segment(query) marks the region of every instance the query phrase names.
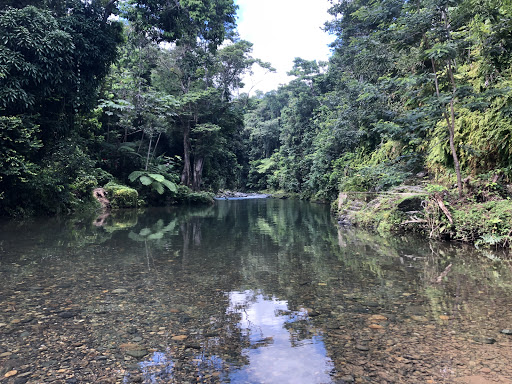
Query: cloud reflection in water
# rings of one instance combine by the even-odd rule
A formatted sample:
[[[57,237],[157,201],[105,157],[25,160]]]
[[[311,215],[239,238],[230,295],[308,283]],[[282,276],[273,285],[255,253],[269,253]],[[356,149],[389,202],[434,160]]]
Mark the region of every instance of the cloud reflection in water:
[[[229,293],[230,305],[228,311],[240,314],[241,318],[238,325],[244,335],[249,338],[251,347],[243,350],[250,364],[230,372],[229,378],[231,383],[271,383],[317,384],[332,383],[330,373],[333,369],[333,363],[326,355],[326,350],[321,336],[312,332],[306,311],[293,312],[289,311],[287,302],[273,297],[265,297],[263,293],[248,290],[243,292],[233,292]]]

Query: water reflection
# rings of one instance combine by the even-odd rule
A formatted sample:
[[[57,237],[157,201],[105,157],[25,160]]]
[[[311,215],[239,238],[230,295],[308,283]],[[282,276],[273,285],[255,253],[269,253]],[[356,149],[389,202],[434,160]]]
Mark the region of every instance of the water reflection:
[[[249,364],[230,373],[229,377],[232,382],[239,383],[287,383],[306,384],[331,383],[330,373],[333,369],[332,361],[326,357],[326,352],[320,331],[314,329],[310,322],[306,311],[290,311],[287,302],[273,297],[266,297],[262,292],[248,290],[243,292],[230,292],[229,297],[229,306],[228,311],[239,314],[241,318],[238,326],[242,332],[242,337],[247,338],[250,345],[242,352]]]
[[[115,382],[178,383],[349,382],[353,379],[363,383],[450,383],[483,373],[496,382],[507,383],[503,377],[512,378],[512,337],[500,330],[512,328],[512,269],[504,254],[491,249],[484,254],[471,247],[423,241],[410,236],[397,235],[385,238],[357,229],[337,228],[326,206],[293,201],[261,200],[219,201],[214,206],[113,212],[109,217],[80,217],[0,223],[0,378],[9,384],[29,378],[28,382]]]
[[[144,361],[139,364],[145,382],[150,383],[157,383],[162,380],[167,381],[172,380],[173,374],[173,367],[174,363],[168,356],[168,355],[162,352],[154,352],[149,360]],[[126,377],[124,381],[129,383],[128,377]]]

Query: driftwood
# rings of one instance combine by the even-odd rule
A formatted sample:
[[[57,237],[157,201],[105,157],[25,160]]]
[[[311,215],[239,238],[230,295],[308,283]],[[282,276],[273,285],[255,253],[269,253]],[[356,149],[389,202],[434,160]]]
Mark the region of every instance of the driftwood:
[[[435,199],[440,208],[444,213],[448,219],[451,225],[452,223],[453,225],[453,220],[450,213],[446,207],[440,194],[436,193],[434,196]]]

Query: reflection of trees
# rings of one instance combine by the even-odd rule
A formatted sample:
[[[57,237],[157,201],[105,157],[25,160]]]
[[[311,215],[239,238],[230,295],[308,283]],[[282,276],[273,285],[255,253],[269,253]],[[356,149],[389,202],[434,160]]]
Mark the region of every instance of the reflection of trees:
[[[169,345],[168,360],[190,363],[174,369],[173,374],[184,377],[191,365],[203,371],[235,364],[246,364],[242,352],[250,343],[237,326],[240,316],[226,311],[229,305],[226,292],[252,290],[287,301],[289,310],[308,312],[307,318],[287,325],[292,340],[298,341],[313,337],[310,327],[322,329],[326,335],[326,348],[333,359],[346,356],[340,346],[340,338],[351,347],[358,337],[368,337],[367,317],[373,313],[393,314],[393,319],[412,332],[418,331],[410,323],[412,316],[420,314],[435,323],[444,321],[438,316],[450,316],[451,328],[472,335],[492,329],[509,328],[512,323],[511,292],[512,272],[508,263],[499,260],[497,254],[479,258],[472,247],[427,242],[408,236],[383,237],[355,229],[337,229],[326,206],[283,200],[241,201],[220,201],[214,206],[191,208],[148,209],[143,212],[127,211],[117,212],[105,219],[102,227],[93,226],[95,217],[50,220],[3,224],[0,236],[2,259],[0,265],[6,296],[13,295],[11,285],[21,289],[35,285],[51,286],[53,290],[93,313],[110,308],[117,308],[118,313],[109,314],[108,324],[120,325],[129,320],[132,326],[150,333],[153,324],[172,329],[163,336],[154,335],[150,345],[158,350],[160,344]],[[134,295],[125,297],[122,310],[114,305],[116,297],[101,293],[122,287]],[[172,332],[178,334],[184,330],[193,330],[184,344],[179,344],[172,340]],[[453,267],[440,284],[434,283],[450,263]],[[91,340],[103,343],[103,335]],[[383,344],[386,336],[380,336]]]

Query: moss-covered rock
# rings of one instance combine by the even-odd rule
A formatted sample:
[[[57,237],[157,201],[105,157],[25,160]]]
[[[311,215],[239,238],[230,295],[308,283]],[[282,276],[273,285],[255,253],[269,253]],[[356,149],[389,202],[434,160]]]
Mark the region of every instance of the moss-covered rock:
[[[512,200],[494,194],[491,201],[479,202],[479,195],[475,194],[460,198],[455,191],[444,190],[443,193],[434,188],[432,193],[419,191],[395,191],[377,194],[372,194],[348,192],[340,193],[338,200],[333,204],[333,210],[337,211],[337,215],[341,224],[351,224],[375,230],[380,233],[406,231],[423,232],[428,238],[453,240],[484,245],[493,245],[510,246],[512,242]]]
[[[200,205],[204,204],[208,205],[214,203],[214,194],[209,192],[195,192],[186,186],[180,184],[177,188],[177,192],[173,198],[171,203],[181,203],[196,204]]]
[[[422,230],[424,222],[421,211],[421,202],[427,195],[382,194],[370,202],[359,211],[354,213],[354,221],[359,225],[368,228],[373,228],[380,232],[395,232],[407,230],[416,231]]]
[[[134,189],[130,187],[111,182],[104,186],[105,191],[107,192],[108,196],[107,196],[113,209],[120,208],[133,208],[139,206],[138,196],[139,198],[138,192]]]
[[[348,192],[340,194],[334,206],[337,212],[340,223],[345,224],[351,224],[376,230],[379,232],[396,232],[406,230],[422,230],[424,224],[424,220],[422,216],[422,203],[427,196],[426,193],[418,191],[412,191],[408,192],[368,193],[354,193]]]

